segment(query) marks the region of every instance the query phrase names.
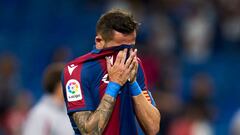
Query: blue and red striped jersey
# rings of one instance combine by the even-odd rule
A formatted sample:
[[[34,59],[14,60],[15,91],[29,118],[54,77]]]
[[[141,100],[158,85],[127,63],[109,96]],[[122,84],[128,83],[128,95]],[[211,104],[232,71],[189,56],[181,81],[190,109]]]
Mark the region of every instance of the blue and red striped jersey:
[[[128,45],[124,45],[107,49],[99,50],[95,49],[89,53],[74,60],[70,62],[65,66],[62,80],[64,97],[66,104],[69,117],[74,130],[76,135],[81,135],[72,117],[72,113],[80,111],[95,111],[100,103],[101,99],[104,94],[109,81],[108,82],[108,77],[105,57],[110,57],[114,60],[117,54],[121,49],[131,47]],[[115,106],[110,119],[105,129],[103,134],[108,135],[139,135],[144,134],[139,123],[138,122],[134,110],[132,98],[128,89],[128,83],[126,83],[121,89],[117,97]],[[150,92],[147,87],[147,81],[145,76],[143,67],[139,58],[139,66],[137,76],[137,81],[143,92],[148,101],[151,102],[155,107],[155,103],[152,97]]]

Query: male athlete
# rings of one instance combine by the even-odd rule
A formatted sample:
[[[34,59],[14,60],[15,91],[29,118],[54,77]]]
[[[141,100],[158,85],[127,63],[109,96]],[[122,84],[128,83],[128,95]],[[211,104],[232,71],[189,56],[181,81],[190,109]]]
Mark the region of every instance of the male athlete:
[[[155,108],[155,103],[150,93],[147,88],[146,79],[141,62],[136,56],[137,50],[133,48],[135,43],[138,24],[129,13],[119,10],[112,10],[102,15],[98,21],[96,27],[95,48],[91,52],[72,61],[65,66],[64,70],[63,81],[64,95],[69,117],[76,135],[85,134],[93,135],[94,134],[117,135],[140,135],[144,134],[153,135],[158,133],[160,122],[160,112]]]

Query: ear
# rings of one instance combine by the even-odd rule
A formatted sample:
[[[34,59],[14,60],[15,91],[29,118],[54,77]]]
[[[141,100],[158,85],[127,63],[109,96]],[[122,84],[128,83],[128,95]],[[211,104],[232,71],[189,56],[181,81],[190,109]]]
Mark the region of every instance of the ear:
[[[97,50],[98,49],[102,49],[104,47],[105,43],[105,42],[102,37],[101,35],[97,34],[95,38],[95,42]]]

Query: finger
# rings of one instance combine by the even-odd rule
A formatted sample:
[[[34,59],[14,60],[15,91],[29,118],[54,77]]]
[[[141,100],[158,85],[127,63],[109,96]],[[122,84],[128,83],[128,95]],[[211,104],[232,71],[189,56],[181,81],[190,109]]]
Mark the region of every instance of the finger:
[[[128,69],[127,67],[126,74],[130,74],[134,68],[133,62],[132,65],[131,63]]]
[[[138,63],[137,56],[135,56],[134,59],[136,68],[138,68]]]
[[[134,51],[136,55],[135,56],[133,62],[134,60],[134,68],[138,68],[138,64],[137,55],[137,49],[134,50]]]
[[[134,57],[133,64],[133,69],[135,69],[137,65],[136,57]]]
[[[134,49],[132,47],[130,50],[130,55],[132,53]]]
[[[120,64],[121,60],[123,56],[123,51],[119,51],[117,56],[116,59],[115,63],[113,64]]]
[[[130,63],[129,69],[131,70],[134,69],[135,65],[134,61],[131,65]]]
[[[104,57],[106,58],[107,70],[109,71],[110,70],[112,66],[111,65],[110,58],[108,57]]]
[[[121,64],[124,64],[126,59],[127,53],[127,49],[124,49],[123,54],[123,56],[121,60]]]
[[[125,65],[128,69],[131,63],[132,63],[134,58],[136,55],[136,51],[135,51],[131,53],[129,59],[128,57],[126,64]]]
[[[135,49],[134,50],[137,56],[137,51],[139,50]]]

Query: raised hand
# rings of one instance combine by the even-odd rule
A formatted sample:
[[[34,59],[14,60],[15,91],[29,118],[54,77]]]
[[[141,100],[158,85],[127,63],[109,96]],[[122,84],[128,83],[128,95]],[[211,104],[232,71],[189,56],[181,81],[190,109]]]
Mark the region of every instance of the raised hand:
[[[134,61],[133,63],[135,56],[136,58],[136,51],[132,52],[131,52],[129,57],[126,62],[127,53],[127,49],[123,49],[125,50],[119,52],[116,59],[115,63],[112,66],[108,57],[106,58],[107,62],[107,69],[109,76],[109,80],[113,82],[117,83],[122,86],[124,85],[129,78],[131,72],[134,67]]]
[[[135,56],[132,63],[133,64],[133,68],[130,73],[130,81],[129,79],[130,83],[134,83],[132,82],[136,81],[136,79],[138,68],[138,63],[137,56]],[[131,53],[137,53],[137,49],[133,50],[135,51],[131,50]]]

